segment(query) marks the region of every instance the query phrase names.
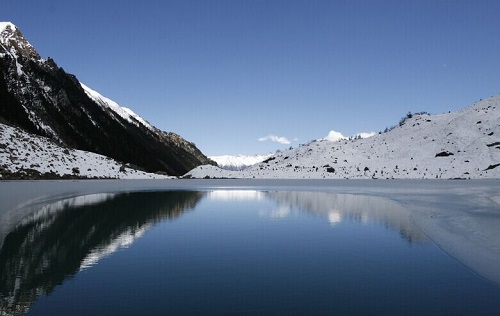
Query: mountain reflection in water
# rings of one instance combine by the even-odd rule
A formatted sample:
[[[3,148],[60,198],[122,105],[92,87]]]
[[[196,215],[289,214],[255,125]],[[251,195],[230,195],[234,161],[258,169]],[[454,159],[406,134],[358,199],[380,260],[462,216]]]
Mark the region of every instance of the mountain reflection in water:
[[[290,216],[295,212],[305,212],[325,219],[334,227],[346,220],[364,223],[371,222],[377,223],[389,229],[399,232],[400,236],[409,242],[424,242],[428,240],[420,230],[411,224],[408,211],[398,204],[387,199],[359,195],[337,194],[317,192],[234,190],[215,190],[206,192],[173,191],[159,192],[140,192],[120,194],[96,194],[77,197],[53,203],[26,217],[7,235],[0,250],[0,314],[21,314],[27,312],[38,296],[51,293],[55,287],[82,270],[97,264],[99,260],[121,249],[129,246],[157,222],[179,217],[187,210],[194,208],[203,197],[224,202],[231,201],[258,201],[267,199],[276,202],[276,208],[270,211],[259,211],[259,215],[274,219]]]
[[[0,314],[21,314],[27,311],[37,296],[50,293],[57,285],[62,284],[65,279],[74,275],[80,270],[96,263],[101,258],[132,243],[135,238],[139,237],[153,224],[162,220],[178,218],[186,210],[193,209],[203,196],[202,192],[174,191],[170,192],[141,192],[121,194],[97,194],[64,200],[47,206],[27,217],[11,232],[7,235],[0,251]]]
[[[295,210],[307,212],[318,216],[325,217],[333,227],[345,220],[353,221],[362,223],[375,222],[389,229],[399,232],[400,236],[410,243],[417,242],[426,242],[429,240],[423,232],[411,223],[410,212],[405,208],[397,203],[385,198],[370,196],[347,194],[336,194],[321,192],[277,191],[269,191],[264,194],[269,198],[276,201],[278,205],[276,209],[266,213],[261,212],[261,215],[273,218],[280,218],[288,216]]]

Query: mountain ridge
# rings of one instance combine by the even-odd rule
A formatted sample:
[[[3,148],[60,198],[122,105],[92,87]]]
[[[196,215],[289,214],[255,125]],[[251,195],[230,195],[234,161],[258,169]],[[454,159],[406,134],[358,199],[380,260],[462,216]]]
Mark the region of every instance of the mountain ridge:
[[[227,155],[209,156],[209,158],[216,162],[220,168],[230,170],[241,170],[255,164],[263,161],[268,158],[272,156],[272,154],[267,154],[265,155]]]
[[[0,115],[4,121],[37,135],[48,137],[60,145],[108,156],[122,162],[137,165],[149,172],[162,171],[174,176],[182,175],[198,165],[215,163],[204,155],[194,144],[183,139],[175,133],[164,132],[156,128],[129,109],[121,107],[113,101],[80,83],[76,76],[67,73],[50,58],[42,59],[14,24],[5,21],[0,26],[0,96],[2,100]],[[98,100],[97,95],[103,98]]]

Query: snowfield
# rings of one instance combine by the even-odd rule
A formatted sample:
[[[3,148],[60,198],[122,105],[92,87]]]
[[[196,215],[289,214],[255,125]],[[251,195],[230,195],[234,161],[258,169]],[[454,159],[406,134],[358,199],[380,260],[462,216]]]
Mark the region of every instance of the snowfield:
[[[199,166],[186,174],[186,178],[291,178],[332,179],[355,178],[367,179],[371,178],[394,179],[445,179],[456,178],[467,179],[500,178],[500,94],[478,102],[460,111],[438,115],[420,114],[409,115],[400,125],[391,130],[363,139],[333,141],[323,140],[314,141],[295,149],[281,152],[257,164],[240,171],[225,170],[214,166]]]
[[[149,173],[135,169],[131,166],[117,161],[105,156],[89,152],[61,147],[46,138],[27,133],[17,128],[6,125],[0,123],[0,179],[8,179],[13,178],[18,179],[49,178],[105,178],[128,179],[145,179],[172,178],[164,175]]]

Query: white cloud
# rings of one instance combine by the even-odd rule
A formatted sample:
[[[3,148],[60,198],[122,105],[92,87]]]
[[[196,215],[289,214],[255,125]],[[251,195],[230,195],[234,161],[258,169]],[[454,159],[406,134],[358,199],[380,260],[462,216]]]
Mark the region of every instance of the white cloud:
[[[270,141],[275,142],[282,144],[290,144],[290,142],[286,137],[271,135],[270,133],[270,135],[263,137],[262,137],[257,140],[262,142],[266,141]]]
[[[347,138],[339,132],[332,130],[331,130],[325,138],[322,139],[327,140],[332,142],[335,142]]]
[[[366,138],[374,136],[374,135],[378,133],[375,132],[363,132],[356,134],[356,136],[360,136],[362,138]]]
[[[344,139],[348,139],[349,137],[344,136],[342,133],[332,130],[331,130],[325,138],[322,138],[322,140],[327,140],[333,142],[339,141]],[[375,132],[362,132],[354,135],[353,138],[356,137],[367,138],[372,136],[376,134]]]

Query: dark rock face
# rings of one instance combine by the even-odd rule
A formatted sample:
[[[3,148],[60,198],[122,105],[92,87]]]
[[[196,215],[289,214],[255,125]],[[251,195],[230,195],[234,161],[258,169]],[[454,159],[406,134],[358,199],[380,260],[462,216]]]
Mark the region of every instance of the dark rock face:
[[[485,170],[485,171],[495,169],[495,168],[500,166],[500,162],[499,164],[489,165]]]
[[[162,171],[174,176],[182,175],[198,165],[215,164],[199,151],[194,144],[183,139],[178,135],[161,131],[153,127],[149,128],[141,124],[136,124],[122,117],[112,110],[97,103],[86,94],[79,81],[74,75],[68,74],[51,59],[43,60],[16,27],[12,25],[0,31],[0,114],[0,119],[13,125],[19,126],[29,132],[51,138],[59,144],[108,156],[117,160],[140,166],[149,172]]]
[[[445,151],[441,152],[440,152],[435,155],[435,157],[446,157],[454,155],[453,153]]]

